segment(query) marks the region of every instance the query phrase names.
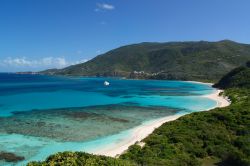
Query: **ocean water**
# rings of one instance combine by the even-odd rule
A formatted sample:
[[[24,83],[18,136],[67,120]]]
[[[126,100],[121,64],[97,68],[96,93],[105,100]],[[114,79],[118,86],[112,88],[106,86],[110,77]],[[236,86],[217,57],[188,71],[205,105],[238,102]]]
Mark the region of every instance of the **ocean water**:
[[[37,75],[0,74],[0,152],[10,152],[20,156],[24,156],[25,160],[18,163],[9,163],[0,160],[0,165],[21,165],[34,160],[43,160],[51,154],[61,151],[85,151],[91,153],[100,148],[116,142],[125,137],[129,136],[131,129],[148,121],[176,114],[182,114],[205,110],[216,106],[216,102],[207,98],[202,97],[202,95],[213,93],[214,89],[208,85],[189,82],[175,81],[135,80],[130,80],[110,78],[63,77],[57,77]],[[103,86],[104,81],[109,81],[111,86]]]

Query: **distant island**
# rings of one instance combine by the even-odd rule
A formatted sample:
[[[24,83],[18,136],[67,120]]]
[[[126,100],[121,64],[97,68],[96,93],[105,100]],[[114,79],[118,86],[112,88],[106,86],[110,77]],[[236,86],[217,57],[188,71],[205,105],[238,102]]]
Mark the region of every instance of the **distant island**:
[[[67,67],[63,69],[51,69],[40,72],[41,74],[60,75],[91,76],[102,76],[121,77],[137,79],[154,79],[177,80],[190,80],[210,82],[216,82],[224,75],[233,69],[244,64],[246,61],[250,60],[250,45],[246,44],[243,44],[228,40],[221,40],[223,41],[213,42],[202,41],[196,42],[180,42],[154,43],[146,42],[138,44],[127,45],[110,51],[104,54],[98,56],[87,62]]]
[[[39,74],[39,72],[34,72],[29,71],[25,72],[17,72],[14,74],[33,74],[31,75]]]

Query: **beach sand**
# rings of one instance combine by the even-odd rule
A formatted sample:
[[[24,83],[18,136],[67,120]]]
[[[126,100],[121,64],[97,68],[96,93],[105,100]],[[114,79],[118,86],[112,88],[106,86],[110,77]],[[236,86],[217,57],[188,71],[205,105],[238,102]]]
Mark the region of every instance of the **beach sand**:
[[[132,129],[132,133],[126,138],[125,138],[118,142],[109,146],[102,148],[99,150],[94,152],[94,154],[103,155],[113,157],[115,157],[121,154],[127,150],[129,146],[130,146],[142,140],[148,136],[150,134],[157,128],[161,126],[163,123],[175,120],[184,115],[172,115],[174,116],[170,116],[151,121],[139,126]],[[138,144],[143,145],[142,141]]]
[[[230,101],[226,96],[220,96],[220,92],[221,93],[224,91],[222,90],[217,89],[215,92],[215,93],[210,94],[201,96],[204,97],[217,101],[215,102],[217,102],[217,106],[215,107],[221,107],[219,108],[229,106],[231,102]]]
[[[130,146],[136,143],[141,146],[144,146],[144,142],[139,142],[149,135],[157,128],[161,126],[162,124],[175,120],[184,115],[185,114],[177,114],[179,115],[175,115],[162,118],[151,121],[141,125],[132,129],[132,133],[128,137],[123,139],[118,142],[112,144],[105,147],[103,147],[98,150],[94,152],[94,154],[103,155],[112,157],[116,157],[125,152],[128,148]],[[230,102],[226,97],[218,95],[224,91],[217,89],[214,93],[202,96],[216,101],[217,102],[217,106],[215,107],[225,107],[231,104],[230,103]],[[207,83],[211,86],[213,84]],[[200,82],[195,82],[198,83]],[[208,110],[203,110],[206,111]]]

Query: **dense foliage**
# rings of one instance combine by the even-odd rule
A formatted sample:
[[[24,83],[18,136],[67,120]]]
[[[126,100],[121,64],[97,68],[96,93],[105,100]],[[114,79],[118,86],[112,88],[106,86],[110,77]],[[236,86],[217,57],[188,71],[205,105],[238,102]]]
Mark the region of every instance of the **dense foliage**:
[[[230,107],[224,108],[218,108],[208,112],[200,112],[187,115],[173,122],[167,123],[156,130],[148,137],[143,141],[146,143],[146,147],[141,148],[137,145],[131,146],[128,152],[120,157],[124,159],[132,160],[141,165],[200,165],[203,161],[203,159],[211,158],[221,162],[225,165],[240,166],[249,166],[250,164],[250,117],[250,89],[229,89],[225,92],[232,98],[233,103]]]
[[[129,45],[112,50],[85,63],[72,66],[59,70],[51,69],[41,73],[50,74],[75,75],[92,76],[121,76],[133,78],[165,79],[188,80],[218,81],[224,74],[241,65],[250,59],[250,45],[242,44],[226,40],[218,42],[208,42],[204,41],[196,42],[179,42],[157,43],[145,43]]]
[[[131,162],[120,159],[117,159],[109,157],[93,155],[82,152],[64,152],[62,153],[58,153],[47,158],[47,160],[43,162],[32,162],[27,165],[30,166],[129,166],[127,165],[132,166],[136,164],[131,163]]]
[[[249,76],[250,70],[244,67],[236,69],[227,75],[228,77],[227,82],[223,81],[223,87],[228,87],[224,93],[231,98],[232,103],[230,106],[223,108],[217,108],[209,111],[193,113],[182,117],[177,120],[170,122],[164,124],[153,132],[153,133],[142,141],[146,143],[144,147],[137,145],[131,146],[128,151],[119,157],[119,159],[114,159],[107,157],[97,156],[79,152],[74,153],[70,152],[57,154],[48,158],[46,162],[38,163],[34,162],[29,164],[30,166],[37,165],[121,165],[134,165],[158,166],[162,165],[177,166],[216,165],[237,166],[250,166],[250,86],[246,86],[250,84]]]
[[[240,67],[233,70],[227,74],[216,84],[215,83],[215,87],[221,88],[223,89],[233,87],[241,87],[250,88],[250,62],[247,62],[246,67]]]

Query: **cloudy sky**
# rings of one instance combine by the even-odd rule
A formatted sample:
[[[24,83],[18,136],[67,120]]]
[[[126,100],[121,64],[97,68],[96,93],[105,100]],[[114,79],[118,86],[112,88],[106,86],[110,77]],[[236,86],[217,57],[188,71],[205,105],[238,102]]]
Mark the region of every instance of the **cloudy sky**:
[[[94,0],[0,0],[0,72],[13,71],[35,71],[50,68],[62,68],[66,66],[83,62],[89,60],[95,56],[117,47],[128,44],[149,41],[165,42],[170,41],[179,41],[204,40],[215,41],[225,39],[229,39],[245,43],[250,43],[250,0],[100,0],[102,1]]]

